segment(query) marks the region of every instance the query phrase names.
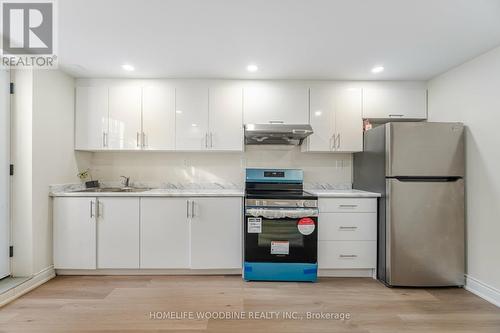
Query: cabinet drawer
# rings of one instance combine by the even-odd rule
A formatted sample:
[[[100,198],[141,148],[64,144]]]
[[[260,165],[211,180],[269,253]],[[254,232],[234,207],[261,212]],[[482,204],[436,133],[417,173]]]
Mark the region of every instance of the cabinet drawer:
[[[376,241],[318,241],[318,262],[319,268],[336,269],[368,269],[376,267],[376,255],[377,251],[376,246]]]
[[[376,241],[377,237],[377,213],[321,213],[319,217],[318,226],[318,238],[320,241],[327,240],[357,240]]]
[[[320,213],[324,213],[353,212],[377,212],[377,198],[319,198],[319,209]]]

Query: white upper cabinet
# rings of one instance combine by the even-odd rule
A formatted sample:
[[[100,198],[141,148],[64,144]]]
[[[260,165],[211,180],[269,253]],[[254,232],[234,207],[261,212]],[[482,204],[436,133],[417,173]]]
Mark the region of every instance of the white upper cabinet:
[[[163,85],[160,84],[156,85],[149,85],[142,88],[142,131],[141,140],[142,148],[148,150],[171,150],[175,149],[175,88],[166,84]]]
[[[98,150],[107,148],[109,111],[108,113],[108,87],[76,87],[76,94],[75,129],[75,149],[79,149]]]
[[[141,87],[137,86],[118,86],[109,88],[109,149],[123,149],[128,150],[137,149],[141,149],[141,120],[142,96]]]
[[[425,83],[415,82],[375,82],[363,85],[363,118],[374,119],[427,119],[427,92]]]
[[[208,145],[210,150],[239,151],[243,151],[243,91],[242,86],[236,83],[229,82],[225,83],[214,84],[210,87],[209,98],[209,140]]]
[[[338,86],[327,84],[319,84],[311,87],[310,92],[310,115],[311,123],[314,133],[308,137],[302,148],[303,151],[318,152],[351,152],[362,151],[362,108],[361,89],[357,88]]]
[[[307,138],[306,143],[302,145],[303,150],[319,152],[334,150],[333,142],[335,133],[335,89],[329,85],[323,86],[313,86],[310,90],[310,122],[314,133]]]
[[[208,85],[202,82],[186,82],[176,85],[176,105],[175,109],[176,115],[176,150],[203,150],[208,149],[209,145],[208,117],[209,97],[209,92]]]
[[[309,124],[309,91],[306,84],[293,82],[279,81],[253,81],[244,84],[244,124],[255,123],[262,124],[273,123],[296,124]]]
[[[337,135],[336,139],[334,142],[336,146],[334,147],[337,152],[358,152],[363,150],[363,132],[362,109],[362,96],[361,89],[353,88],[340,88],[337,92],[336,104],[335,131]]]

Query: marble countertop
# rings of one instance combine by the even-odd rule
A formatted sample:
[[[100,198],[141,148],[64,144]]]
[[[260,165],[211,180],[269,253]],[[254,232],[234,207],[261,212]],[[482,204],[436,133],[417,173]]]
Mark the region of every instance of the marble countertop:
[[[353,189],[341,190],[319,189],[306,189],[306,191],[316,195],[320,198],[325,197],[325,198],[329,197],[334,198],[338,197],[343,198],[362,198],[364,197],[368,198],[379,197],[382,195],[379,193],[370,192],[359,190]]]
[[[71,191],[51,192],[50,195],[54,197],[244,197],[244,191],[236,189],[152,189],[139,192],[83,192]]]

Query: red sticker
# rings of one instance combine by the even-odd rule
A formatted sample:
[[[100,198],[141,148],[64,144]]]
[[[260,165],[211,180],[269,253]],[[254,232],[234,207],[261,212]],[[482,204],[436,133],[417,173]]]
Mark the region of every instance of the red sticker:
[[[315,223],[313,219],[306,217],[305,218],[301,218],[298,222],[297,225],[299,232],[303,235],[309,235],[313,233],[315,229]]]

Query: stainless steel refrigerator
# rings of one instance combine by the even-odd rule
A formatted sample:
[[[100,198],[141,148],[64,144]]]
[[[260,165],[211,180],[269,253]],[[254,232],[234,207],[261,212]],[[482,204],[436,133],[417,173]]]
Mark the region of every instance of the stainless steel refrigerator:
[[[383,193],[378,206],[378,260],[377,277],[389,286],[412,286],[417,287],[460,286],[464,284],[465,227],[464,218],[464,128],[462,123],[412,122],[394,122],[378,126],[365,132],[364,137],[364,152],[354,154],[354,188]]]

